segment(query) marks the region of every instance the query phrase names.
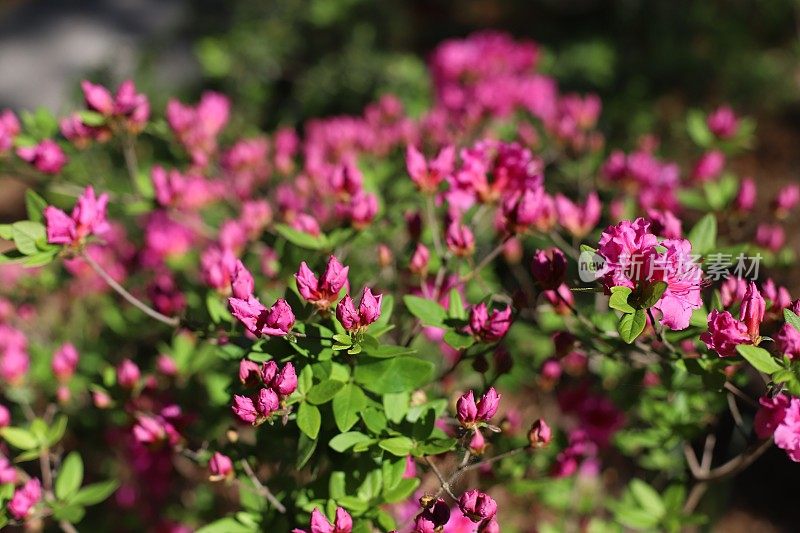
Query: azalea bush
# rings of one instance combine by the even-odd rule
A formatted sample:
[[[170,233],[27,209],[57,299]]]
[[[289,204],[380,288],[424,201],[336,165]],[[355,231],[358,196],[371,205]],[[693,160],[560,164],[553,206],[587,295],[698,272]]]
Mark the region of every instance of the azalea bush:
[[[465,532],[654,529],[672,531],[711,520],[706,491],[745,470],[774,445],[786,452],[786,461],[800,461],[800,304],[777,282],[797,260],[785,243],[800,191],[789,185],[768,202],[759,202],[757,180],[737,176],[728,164],[754,143],[754,124],[728,107],[689,113],[679,135],[692,147],[673,160],[653,134],[628,147],[607,147],[598,125],[602,106],[598,96],[560,92],[557,80],[538,72],[538,45],[489,31],[442,43],[429,57],[433,105],[418,115],[408,114],[397,97],[387,94],[358,115],[320,118],[269,133],[228,125],[233,102],[212,91],[191,104],[172,99],[162,113],[128,80],[115,89],[83,81],[84,105],[63,118],[41,111],[0,116],[3,174],[26,183],[27,219],[1,226],[0,343],[0,525],[96,530],[372,532]]]

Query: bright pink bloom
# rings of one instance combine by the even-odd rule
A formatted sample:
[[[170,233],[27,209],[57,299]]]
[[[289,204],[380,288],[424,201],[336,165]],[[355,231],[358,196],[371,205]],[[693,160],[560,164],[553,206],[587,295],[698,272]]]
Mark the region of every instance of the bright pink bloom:
[[[252,399],[246,396],[234,395],[234,404],[232,407],[234,414],[242,421],[249,424],[255,424],[259,418],[259,414]]]
[[[771,204],[779,218],[786,218],[791,210],[800,203],[800,185],[796,184],[791,184],[783,187],[779,190]]]
[[[501,396],[496,391],[494,387],[490,387],[477,403],[477,414],[476,412],[477,419],[487,421],[491,419],[496,413],[498,409]]]
[[[16,470],[11,462],[4,456],[0,453],[0,485],[7,484],[15,484],[17,480],[17,474]]]
[[[321,232],[319,222],[313,216],[303,213],[297,213],[290,222],[291,227],[298,230],[313,236],[319,236]]]
[[[59,129],[63,136],[78,148],[86,148],[93,139],[101,139],[108,130],[101,128],[92,127],[84,124],[79,114],[75,113],[61,119],[59,123]]]
[[[464,394],[458,399],[456,408],[458,421],[466,428],[472,428],[479,422],[487,422],[496,414],[501,396],[496,391],[492,386],[488,391],[475,403],[474,394],[472,390]]]
[[[79,355],[77,350],[73,344],[69,343],[65,343],[54,353],[52,361],[52,370],[59,381],[67,381],[74,373],[78,363]]]
[[[114,110],[114,101],[108,89],[98,84],[95,84],[87,80],[83,80],[81,85],[86,105],[89,110],[94,111],[107,116],[112,114]]]
[[[528,434],[529,445],[534,448],[540,448],[545,447],[552,441],[552,431],[548,424],[543,419],[537,419],[532,425]]]
[[[705,182],[713,180],[719,176],[723,170],[725,165],[725,156],[720,150],[713,150],[703,154],[694,167],[692,175],[694,180],[701,182]]]
[[[337,300],[340,292],[348,283],[348,277],[349,267],[343,266],[334,256],[330,256],[325,270],[319,280],[309,268],[304,260],[301,264],[299,270],[295,275],[298,290],[303,298],[312,303],[320,309],[327,309]]]
[[[649,232],[649,223],[642,218],[638,218],[633,221],[623,221],[615,226],[610,226],[603,232],[599,241],[598,253],[604,258],[606,262],[602,270],[598,273],[607,289],[614,286],[635,287],[636,282],[643,277],[642,271],[644,263],[652,256],[656,255],[657,237]]]
[[[678,239],[682,238],[682,222],[670,210],[663,210],[649,209],[647,212],[647,218],[649,219],[651,230],[655,234],[668,239]]]
[[[800,331],[799,331],[788,323],[783,325],[780,329],[774,336],[775,343],[782,354],[786,354],[793,359],[800,356]]]
[[[351,516],[343,508],[338,507],[336,511],[336,517],[334,523],[329,522],[325,516],[316,507],[312,512],[310,526],[310,533],[352,533],[353,525]],[[295,529],[292,533],[306,533],[305,530]]]
[[[40,171],[46,174],[58,174],[67,162],[67,158],[60,146],[54,141],[50,139],[45,139],[37,145],[21,147],[17,149],[17,154],[20,158],[36,167]]]
[[[339,198],[346,200],[363,191],[363,175],[356,165],[351,161],[346,161],[335,168],[330,178],[330,184],[333,190]]]
[[[495,342],[500,340],[507,332],[511,324],[511,309],[508,305],[503,309],[493,309],[490,314],[485,303],[481,303],[471,307],[469,315],[469,324],[466,328],[467,331],[478,339],[484,342]]]
[[[750,282],[741,305],[740,312],[740,321],[746,325],[748,333],[755,344],[759,336],[760,325],[764,318],[766,307],[765,301],[758,290],[755,282]]]
[[[442,148],[436,158],[428,163],[423,155],[417,148],[412,145],[408,145],[406,152],[406,168],[412,180],[421,191],[428,193],[433,193],[437,191],[441,182],[451,175],[454,169],[455,159],[455,149],[451,144]]]
[[[475,240],[472,231],[466,226],[454,221],[448,227],[445,235],[447,247],[456,255],[462,257],[466,257],[473,254],[475,246]]]
[[[774,434],[774,438],[776,446],[786,451],[791,460],[795,462],[800,462],[800,398],[792,397],[787,408],[783,419],[776,428]]]
[[[558,217],[558,223],[572,235],[577,238],[585,237],[597,224],[600,218],[602,207],[597,193],[593,191],[587,198],[583,206],[578,205],[574,203],[566,197],[560,194],[555,195],[555,206]]]
[[[380,311],[382,295],[374,295],[369,287],[364,289],[358,310],[356,310],[354,303],[349,294],[342,299],[337,306],[336,313],[337,317],[346,330],[351,332],[361,330],[377,320],[380,316]]]
[[[537,250],[534,254],[531,269],[533,277],[543,290],[549,290],[558,288],[564,280],[567,266],[567,261],[565,256],[562,251],[557,248],[551,248],[543,250]]]
[[[269,310],[255,298],[251,296],[246,299],[242,299],[233,297],[229,298],[229,305],[233,315],[252,333],[257,336],[265,335],[272,336],[284,336],[290,332],[295,322],[295,316],[285,299],[278,299]]]
[[[7,505],[8,512],[14,518],[18,520],[23,520],[29,515],[31,511],[41,499],[42,494],[40,481],[36,478],[31,478],[20,488],[16,490],[12,498]]]
[[[782,226],[775,224],[776,225],[764,223],[758,225],[755,240],[756,244],[774,252],[779,252],[785,243],[785,232]]]
[[[173,358],[168,355],[164,354],[160,354],[156,361],[156,368],[158,372],[167,377],[172,377],[178,374],[179,370],[177,364]]]
[[[747,326],[742,322],[737,320],[727,311],[719,311],[715,309],[709,314],[708,321],[708,331],[701,334],[700,338],[710,350],[716,351],[722,357],[728,357],[736,355],[736,346],[742,344],[749,344],[752,342],[748,332]]]
[[[761,289],[766,299],[770,301],[769,310],[774,312],[781,313],[782,310],[790,306],[792,302],[790,292],[783,286],[778,287],[771,278],[768,278],[762,285]]]
[[[709,129],[718,139],[728,139],[735,136],[738,130],[739,125],[739,121],[734,112],[728,105],[718,107],[714,112],[709,114],[706,121]]]
[[[211,481],[218,481],[230,478],[234,475],[233,463],[231,459],[225,455],[224,455],[219,452],[215,452],[209,461],[208,466]]]
[[[217,136],[228,122],[230,106],[229,100],[222,94],[211,92],[204,92],[198,105],[194,107],[185,105],[176,100],[169,100],[166,111],[167,121],[179,140],[191,155],[195,165],[205,167],[209,162],[209,158],[217,151]]]
[[[430,504],[419,513],[415,519],[413,533],[435,533],[447,524],[450,519],[451,512],[449,507],[443,499],[439,498]]]
[[[497,512],[497,504],[490,496],[476,489],[473,489],[462,494],[459,500],[459,507],[463,514],[469,518],[475,523],[480,522],[484,520],[493,518]]]
[[[180,436],[174,426],[162,416],[138,415],[137,421],[132,430],[134,438],[141,444],[154,445],[165,443],[172,445],[178,444]]]
[[[479,456],[483,454],[487,446],[485,439],[481,431],[476,429],[473,433],[468,446],[472,454]]]
[[[240,260],[237,260],[231,278],[231,289],[233,297],[246,300],[253,294],[254,286],[254,280],[252,275],[243,264]]]
[[[30,358],[28,354],[28,340],[23,332],[5,324],[0,324],[0,379],[10,383],[15,383],[20,381],[28,371],[30,364]]]
[[[293,365],[291,362],[287,362],[268,383],[266,377],[266,372],[263,373],[265,384],[269,383],[269,386],[282,396],[286,396],[292,394],[297,388],[298,383],[296,373]]]
[[[280,399],[274,390],[270,388],[262,388],[259,392],[255,404],[256,408],[260,416],[266,418],[270,417],[272,413],[279,409],[280,405]]]
[[[48,242],[52,244],[77,244],[91,235],[101,236],[107,233],[110,228],[106,216],[106,210],[109,197],[104,193],[96,197],[92,186],[88,186],[79,198],[72,212],[71,216],[67,216],[63,211],[52,206],[47,206],[44,211],[44,216],[46,221]]]
[[[751,178],[744,178],[741,182],[739,190],[735,199],[734,200],[734,207],[740,211],[747,212],[751,211],[755,207],[757,192],[755,181]]]
[[[760,407],[755,416],[753,424],[754,430],[758,437],[762,439],[770,438],[784,419],[786,414],[786,410],[790,404],[790,398],[784,394],[780,394],[771,398],[767,396],[761,397],[759,400]]]
[[[363,229],[367,227],[375,217],[378,211],[378,200],[376,195],[361,191],[351,197],[347,210],[347,215],[352,225],[357,229]]]
[[[729,308],[735,304],[741,302],[743,299],[748,287],[748,283],[742,278],[731,276],[726,279],[721,286],[720,289],[721,300],[724,307]]]
[[[20,124],[15,114],[9,109],[4,109],[0,114],[0,154],[9,151],[13,146],[15,138],[20,132]]]
[[[130,359],[126,358],[117,366],[117,381],[120,386],[127,389],[131,389],[135,387],[139,381],[141,374],[138,366]]]
[[[427,247],[423,243],[418,243],[409,263],[409,270],[413,273],[420,275],[424,275],[427,271],[430,258],[430,253]]]

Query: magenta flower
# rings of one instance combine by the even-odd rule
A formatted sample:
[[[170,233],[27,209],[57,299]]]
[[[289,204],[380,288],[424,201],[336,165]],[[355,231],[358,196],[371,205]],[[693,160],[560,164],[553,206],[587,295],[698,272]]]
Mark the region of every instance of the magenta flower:
[[[791,210],[800,203],[800,185],[794,184],[790,184],[783,187],[779,190],[771,204],[778,218],[786,218]]]
[[[496,414],[501,396],[496,391],[492,386],[476,403],[473,391],[466,392],[458,399],[456,407],[457,411],[457,417],[462,426],[468,429],[474,428],[478,422],[487,422]]]
[[[493,518],[497,512],[497,504],[490,496],[476,489],[473,489],[462,494],[459,500],[459,507],[463,514],[475,523],[481,522],[485,520]]]
[[[667,239],[681,239],[683,235],[682,232],[682,221],[674,215],[670,210],[663,210],[649,209],[647,212],[647,217],[650,223],[650,227],[652,232]]]
[[[73,344],[69,343],[65,343],[54,353],[51,365],[53,371],[58,380],[62,382],[67,381],[74,373],[78,363],[79,355],[77,350]]]
[[[738,130],[739,125],[739,121],[734,112],[729,106],[721,106],[713,112],[709,114],[706,121],[709,129],[718,139],[728,139],[735,136]]]
[[[756,244],[774,252],[780,251],[784,244],[786,239],[785,232],[782,226],[775,224],[762,223],[758,225],[756,232],[755,240]]]
[[[46,221],[48,242],[52,244],[61,244],[76,245],[80,243],[86,238],[92,235],[102,236],[109,231],[110,227],[107,221],[106,212],[108,196],[104,193],[96,197],[92,186],[87,186],[74,207],[71,216],[67,216],[65,212],[52,206],[47,206],[44,211],[44,216]]]
[[[792,397],[785,411],[785,415],[783,419],[777,426],[774,433],[774,438],[776,446],[786,451],[791,460],[795,462],[800,462],[800,398]]]
[[[252,399],[246,396],[238,395],[234,395],[234,402],[232,409],[235,415],[242,421],[246,423],[255,425],[259,418],[259,414]]]
[[[0,485],[5,484],[15,484],[17,480],[17,474],[16,470],[11,462],[4,456],[0,453]]]
[[[58,174],[67,162],[67,158],[60,146],[54,141],[50,139],[46,139],[33,146],[18,147],[17,154],[20,158],[29,163],[45,174]]]
[[[412,256],[409,265],[409,270],[413,273],[420,275],[424,275],[427,271],[430,258],[430,253],[427,247],[423,243],[418,243]]]
[[[721,174],[724,169],[725,163],[725,156],[720,150],[712,150],[702,155],[694,167],[692,175],[693,179],[699,182],[706,182],[714,180]]]
[[[220,481],[224,479],[232,478],[234,474],[233,463],[231,459],[225,455],[224,455],[219,452],[215,452],[209,461],[208,466],[210,475],[209,478],[212,481]]]
[[[127,129],[133,132],[141,131],[145,126],[150,114],[150,106],[147,97],[142,93],[137,93],[133,81],[127,80],[120,84],[113,99],[108,90],[103,86],[84,80],[81,84],[86,104],[88,109],[99,113],[108,118],[116,118],[124,121]]]
[[[708,330],[701,335],[700,338],[710,350],[716,351],[720,357],[728,357],[736,355],[736,346],[742,344],[749,344],[752,342],[748,332],[747,326],[742,322],[735,319],[729,312],[725,311],[721,312],[715,309],[710,312],[708,319]]]
[[[410,177],[420,190],[429,194],[436,192],[438,190],[440,183],[453,173],[455,162],[455,148],[451,145],[446,146],[441,149],[435,159],[428,163],[423,155],[417,148],[412,145],[408,145],[406,151],[406,167]]]
[[[292,394],[297,388],[297,376],[293,365],[291,362],[287,362],[284,366],[269,382],[265,381],[271,387],[280,395],[285,396]],[[263,374],[266,378],[267,374],[266,370]]]
[[[413,533],[434,533],[441,530],[447,524],[450,519],[450,508],[443,499],[438,498],[419,513],[415,519]]]
[[[783,421],[786,415],[786,411],[790,404],[790,398],[784,394],[780,394],[771,398],[767,396],[761,397],[759,400],[760,407],[755,416],[753,423],[754,430],[757,436],[762,439],[766,439],[773,435],[776,429]]]
[[[552,431],[548,424],[543,419],[537,419],[532,425],[528,433],[528,437],[529,445],[533,448],[540,448],[545,447],[552,441]]]
[[[477,403],[477,411],[476,415],[479,420],[488,421],[496,414],[501,396],[496,391],[493,386],[488,389],[488,390]]]
[[[36,478],[31,478],[20,488],[16,490],[13,496],[7,505],[8,512],[14,518],[18,520],[23,520],[29,515],[31,511],[41,499],[42,494],[40,481]]]
[[[28,340],[23,332],[5,324],[0,324],[0,378],[9,383],[17,383],[25,376],[29,369],[30,365],[30,358],[28,354]]]
[[[739,190],[734,200],[734,206],[738,211],[749,212],[755,207],[757,192],[755,181],[751,178],[744,178],[741,182]]]
[[[132,389],[138,384],[141,375],[139,368],[132,360],[126,358],[117,366],[117,381],[120,386],[126,389]]]
[[[511,309],[508,305],[503,310],[493,309],[490,314],[485,303],[481,303],[471,307],[469,314],[469,323],[465,330],[481,341],[486,342],[495,342],[500,340],[507,332],[511,324]]]
[[[15,138],[19,134],[21,129],[19,121],[13,111],[9,109],[4,109],[0,114],[0,153],[4,153],[10,150],[13,146]]]
[[[233,297],[245,300],[252,296],[254,288],[254,280],[252,275],[243,264],[241,260],[237,260],[231,278],[231,288]]]
[[[274,390],[270,388],[261,388],[255,402],[256,409],[260,417],[267,418],[271,416],[273,412],[279,409],[280,405],[280,399]]]
[[[194,164],[200,167],[205,167],[209,162],[211,156],[217,151],[217,137],[228,122],[230,107],[229,99],[221,94],[213,92],[204,92],[199,103],[194,107],[185,105],[176,100],[170,100],[167,105],[166,114],[168,124],[178,139],[190,154]]]
[[[132,430],[133,436],[136,441],[142,444],[149,445],[157,445],[163,443],[174,445],[180,440],[180,436],[171,423],[161,416],[139,415],[137,421]]]
[[[338,507],[336,511],[336,517],[334,523],[329,522],[325,516],[316,507],[312,512],[310,526],[310,533],[352,533],[353,525],[351,516],[343,508]],[[298,529],[294,529],[292,533],[308,533],[304,530]]]
[[[533,277],[543,290],[550,290],[558,288],[564,280],[567,266],[567,261],[565,256],[562,251],[557,248],[551,248],[544,250],[537,250],[534,254],[531,269]]]
[[[272,336],[282,336],[288,334],[294,325],[295,317],[289,304],[283,299],[278,299],[269,310],[255,297],[251,296],[246,299],[242,299],[234,297],[229,298],[229,306],[233,315],[243,324],[248,331],[257,336],[265,335]]]
[[[6,427],[11,424],[11,416],[10,412],[8,408],[1,404],[0,405],[0,428]]]
[[[242,384],[249,385],[254,385],[259,381],[261,373],[261,369],[258,364],[248,359],[241,359],[239,367],[239,379]]]
[[[378,211],[378,200],[376,195],[364,191],[360,191],[351,197],[347,210],[347,215],[353,227],[360,230],[366,228],[372,221],[375,217]]]
[[[748,333],[752,341],[756,344],[759,337],[760,325],[764,318],[766,308],[766,304],[757,287],[755,282],[750,282],[744,296],[740,310],[740,321],[746,325]]]
[[[597,193],[593,191],[587,198],[583,206],[578,205],[574,203],[566,197],[560,194],[555,195],[555,206],[560,225],[566,229],[570,234],[577,238],[585,237],[597,224],[601,215],[601,204]]]
[[[782,354],[786,354],[793,359],[800,356],[800,332],[790,324],[784,324],[774,337],[775,343]]]
[[[448,249],[457,256],[463,257],[472,256],[475,246],[475,239],[471,230],[466,226],[454,221],[448,226],[445,237]]]
[[[303,298],[312,303],[319,309],[327,309],[337,300],[340,292],[348,283],[348,276],[349,268],[342,265],[334,256],[330,256],[325,270],[319,280],[309,268],[304,260],[301,264],[300,268],[295,275],[298,290]]]
[[[357,310],[353,301],[349,294],[344,297],[337,306],[336,313],[338,319],[345,329],[350,332],[354,332],[361,331],[374,322],[380,317],[381,307],[382,295],[374,295],[369,287],[364,289],[359,307]]]

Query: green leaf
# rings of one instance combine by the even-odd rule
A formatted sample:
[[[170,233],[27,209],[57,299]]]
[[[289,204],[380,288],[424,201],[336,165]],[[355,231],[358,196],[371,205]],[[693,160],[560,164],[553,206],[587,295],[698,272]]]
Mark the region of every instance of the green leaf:
[[[635,308],[648,309],[658,302],[666,290],[668,286],[667,282],[663,281],[656,281],[654,282],[640,282],[633,294],[633,298],[632,298]]]
[[[609,307],[620,311],[624,313],[634,313],[635,309],[628,303],[628,298],[632,291],[629,287],[621,286],[616,286],[611,288],[611,296],[609,300]]]
[[[407,392],[400,392],[398,393],[388,393],[383,396],[383,405],[385,414],[388,419],[395,423],[398,423],[403,420],[407,413],[409,408],[410,397]]]
[[[634,498],[643,509],[659,518],[663,517],[666,510],[660,496],[656,490],[646,483],[639,479],[633,479],[630,483],[629,487]]]
[[[298,428],[312,440],[317,438],[321,424],[321,415],[319,410],[316,406],[306,402],[301,403],[297,413],[297,422]]]
[[[449,317],[454,319],[465,320],[467,317],[467,312],[464,306],[462,298],[459,290],[454,288],[450,292],[449,296],[448,313]]]
[[[329,442],[329,446],[337,452],[343,452],[359,443],[368,442],[372,440],[369,436],[357,431],[351,431],[342,433],[332,438]]]
[[[39,249],[36,242],[46,243],[46,233],[45,226],[39,222],[29,221],[21,221],[12,224],[13,240],[18,251],[25,255],[30,255],[38,253]]]
[[[407,478],[401,480],[396,486],[387,490],[384,490],[383,495],[384,500],[388,503],[395,503],[404,500],[409,497],[420,484],[420,478]]]
[[[409,437],[394,437],[383,440],[379,442],[379,447],[397,456],[402,457],[409,455],[414,446],[413,442]]]
[[[27,256],[20,262],[24,267],[33,268],[43,266],[49,264],[55,258],[59,251],[59,248],[53,247],[52,249],[35,253]]]
[[[84,487],[68,501],[72,504],[87,506],[98,504],[108,498],[117,488],[119,484],[115,479],[107,481],[91,484]]]
[[[104,125],[107,119],[101,113],[89,110],[82,110],[78,112],[80,119],[85,125],[95,127]]]
[[[11,224],[0,224],[0,239],[11,240],[13,239],[13,229]]]
[[[705,148],[709,146],[713,140],[713,135],[707,125],[704,113],[698,110],[692,110],[687,115],[687,132],[694,143],[701,148]]]
[[[53,516],[56,520],[69,522],[74,524],[80,522],[85,515],[85,510],[83,506],[72,504],[62,507],[57,507],[54,509]]]
[[[345,385],[343,381],[329,379],[313,386],[308,392],[306,396],[307,401],[313,404],[323,404],[331,400]]]
[[[451,330],[445,333],[443,340],[450,346],[457,350],[461,350],[471,347],[475,342],[474,337]]]
[[[41,196],[31,189],[27,189],[25,195],[26,212],[29,220],[42,223],[43,219],[43,212],[48,204]]]
[[[417,353],[417,350],[409,347],[390,345],[382,345],[375,347],[368,347],[363,344],[361,345],[364,349],[364,353],[377,358],[390,358],[407,355],[411,355]]]
[[[692,229],[689,234],[688,238],[692,245],[692,252],[695,254],[705,255],[714,250],[716,244],[717,234],[717,222],[714,214],[710,213],[702,218]]]
[[[623,341],[629,344],[633,343],[637,337],[641,334],[645,327],[647,319],[646,313],[643,309],[638,309],[633,313],[627,313],[622,316],[618,324],[618,331]]]
[[[314,236],[298,230],[284,224],[275,224],[275,230],[288,241],[302,248],[314,250],[322,250],[326,249],[328,245],[327,240],[324,235]]]
[[[314,454],[319,441],[318,439],[311,439],[303,433],[301,433],[298,440],[298,448],[296,462],[296,467],[298,470],[304,467]]]
[[[218,324],[222,322],[233,322],[233,317],[217,293],[209,292],[206,297],[206,308],[213,323]]]
[[[388,359],[380,359],[365,357],[361,359],[355,369],[354,376],[355,380],[363,385],[367,390],[381,394],[412,391],[426,384],[432,380],[436,366],[429,361],[407,356]]]
[[[16,448],[23,450],[30,450],[38,447],[40,444],[32,432],[22,428],[14,427],[7,427],[0,429],[0,435],[7,443]]]
[[[659,518],[643,510],[622,505],[615,512],[615,516],[616,520],[624,525],[634,529],[649,529],[654,527],[658,523]]]
[[[784,315],[786,322],[790,324],[794,328],[798,331],[800,331],[800,317],[796,314],[790,309],[786,308],[784,311]]]
[[[80,487],[83,480],[84,467],[83,462],[80,456],[77,452],[71,452],[64,461],[55,483],[55,495],[60,500],[65,500],[77,492]]]
[[[768,351],[759,347],[751,345],[738,345],[737,348],[738,353],[752,365],[756,369],[767,374],[771,374],[782,369],[782,368]]]
[[[404,303],[410,312],[421,321],[423,325],[439,327],[444,327],[444,322],[447,317],[447,311],[438,303],[428,299],[412,295],[406,295],[403,299]]]
[[[353,383],[349,383],[334,396],[332,405],[334,417],[338,429],[342,432],[348,431],[359,420],[359,415],[366,405],[367,399],[362,389]]]
[[[195,531],[198,533],[252,533],[258,529],[243,524],[232,517],[224,517],[202,527]]]

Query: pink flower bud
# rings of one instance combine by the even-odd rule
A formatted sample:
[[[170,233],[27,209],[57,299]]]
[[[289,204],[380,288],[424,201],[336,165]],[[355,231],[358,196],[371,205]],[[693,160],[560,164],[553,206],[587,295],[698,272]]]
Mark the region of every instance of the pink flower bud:
[[[766,304],[757,287],[755,282],[750,282],[741,305],[740,314],[740,320],[747,326],[747,330],[751,340],[755,343],[759,336],[760,325],[763,320],[766,308]]]
[[[59,381],[67,381],[74,373],[78,363],[79,355],[75,346],[70,343],[64,343],[54,354],[52,361],[52,370]]]
[[[441,182],[453,173],[455,161],[455,149],[451,144],[442,148],[436,158],[428,164],[421,152],[417,148],[412,145],[408,145],[406,152],[406,167],[410,177],[420,190],[428,194],[435,193],[438,189]]]
[[[750,344],[751,340],[748,331],[748,327],[742,322],[737,320],[727,311],[719,311],[715,309],[709,314],[708,321],[708,330],[701,335],[700,338],[710,350],[714,350],[722,357],[728,357],[736,355],[736,346],[740,344]]]
[[[117,381],[120,386],[126,389],[131,389],[136,386],[140,378],[140,371],[138,366],[131,360],[126,358],[117,366]]]
[[[480,420],[487,421],[491,419],[496,413],[498,409],[501,396],[496,391],[494,387],[490,387],[477,403],[477,407],[476,418]]]
[[[578,238],[586,236],[596,225],[600,218],[602,209],[599,198],[596,192],[592,192],[587,198],[585,204],[582,206],[576,204],[566,197],[560,194],[555,195],[555,207],[558,217],[558,223],[572,235]]]
[[[270,416],[275,411],[279,409],[280,405],[280,401],[278,396],[274,390],[269,388],[262,388],[259,392],[256,403],[256,408],[259,415],[266,418]]]
[[[3,405],[0,404],[0,428],[6,427],[11,424],[11,415],[9,409]]]
[[[241,359],[239,367],[239,379],[242,384],[250,385],[250,386],[255,384],[259,381],[261,369],[258,364],[248,359]]]
[[[257,336],[265,335],[274,336],[282,336],[288,334],[294,325],[295,317],[288,303],[283,299],[278,299],[269,310],[255,298],[251,296],[245,300],[233,297],[229,298],[229,304],[232,314],[252,333]]]
[[[791,184],[783,187],[779,190],[772,203],[772,207],[779,218],[786,218],[791,210],[800,202],[800,185],[795,184]]]
[[[234,404],[232,407],[234,414],[242,421],[249,424],[255,424],[259,416],[259,414],[252,399],[246,396],[234,395]]]
[[[159,372],[164,376],[168,377],[172,377],[178,374],[178,368],[175,360],[171,357],[165,354],[160,354],[157,359],[156,363],[156,367]]]
[[[439,498],[433,502],[428,504],[423,510],[415,519],[413,533],[435,533],[441,530],[450,521],[450,508],[443,499]]]
[[[270,385],[279,395],[286,396],[292,394],[297,388],[297,376],[293,364],[288,361],[271,382]]]
[[[411,272],[419,275],[424,275],[427,271],[430,258],[430,253],[427,247],[423,243],[418,243],[416,248],[411,258],[409,269]]]
[[[98,84],[94,84],[85,79],[81,84],[85,102],[89,110],[94,111],[106,116],[110,116],[114,110],[114,101],[110,92],[104,87]]]
[[[112,401],[110,397],[106,392],[99,390],[93,390],[92,393],[92,400],[95,407],[99,409],[105,409],[111,406]]]
[[[353,226],[357,229],[363,229],[367,227],[375,217],[378,211],[378,198],[373,194],[361,191],[351,197],[349,205],[347,209],[349,218]]]
[[[785,243],[785,233],[782,226],[763,223],[757,227],[755,241],[758,245],[768,249],[774,252],[779,252]]]
[[[728,106],[722,106],[718,108],[707,117],[707,126],[713,135],[720,139],[728,139],[735,136],[738,130],[739,125],[739,121],[732,109]]]
[[[545,421],[541,419],[537,419],[532,425],[528,434],[529,445],[533,448],[537,448],[546,447],[552,439],[552,433],[550,428]]]
[[[0,485],[7,484],[15,484],[17,481],[17,474],[16,470],[11,462],[4,456],[0,453]]]
[[[721,151],[713,150],[702,155],[694,167],[692,175],[694,180],[701,182],[705,182],[713,180],[721,174],[725,165],[725,156]]]
[[[269,386],[278,373],[279,368],[276,362],[272,360],[263,363],[261,370],[261,376],[263,383]]]
[[[469,428],[474,426],[477,420],[477,407],[472,389],[459,398],[456,405],[457,413],[457,417],[462,426],[466,428]]]
[[[359,314],[355,307],[352,299],[349,295],[345,295],[337,306],[336,313],[337,318],[344,328],[348,331],[356,331],[360,326],[360,319]]]
[[[180,437],[173,426],[163,418],[146,415],[138,415],[137,421],[132,430],[134,438],[140,443],[150,445],[166,442],[170,444],[176,444]]]
[[[376,321],[380,317],[381,311],[381,307],[382,295],[373,295],[372,291],[367,286],[364,290],[359,308],[360,322],[361,326],[364,327]]]
[[[212,481],[220,481],[220,480],[232,478],[234,474],[233,464],[230,458],[216,451],[209,460],[208,467],[210,475],[209,479]]]
[[[47,229],[47,239],[50,244],[69,244],[75,239],[76,227],[75,222],[63,211],[52,206],[47,206],[44,211],[44,215]]]
[[[17,136],[20,132],[20,123],[13,111],[6,109],[0,112],[0,153],[5,153],[11,149]]]
[[[543,290],[549,290],[556,289],[563,282],[567,266],[567,261],[565,255],[557,248],[550,248],[545,250],[537,250],[534,254],[531,270],[534,278]]]
[[[469,324],[467,327],[467,331],[480,340],[486,342],[495,342],[501,339],[506,333],[510,326],[511,308],[507,306],[505,309],[501,310],[496,309],[489,313],[487,307],[483,302],[472,307],[469,314]]]
[[[500,533],[500,527],[497,521],[493,517],[492,519],[486,520],[481,523],[478,529],[478,533]]]
[[[554,358],[549,358],[544,361],[541,367],[540,374],[543,380],[551,386],[557,382],[561,376],[562,370],[561,366],[558,360]]]
[[[655,234],[670,239],[678,239],[682,238],[682,222],[671,211],[667,210],[660,211],[653,209],[647,209],[647,216],[650,222],[650,229]]]
[[[390,248],[386,244],[380,243],[377,248],[378,264],[381,268],[385,268],[391,265],[393,260],[393,254]]]
[[[462,494],[459,500],[459,507],[463,514],[475,523],[480,522],[484,520],[493,518],[497,512],[497,504],[490,496],[476,489],[473,489]]]
[[[353,524],[350,516],[343,508],[338,507],[336,511],[336,517],[333,524],[329,522],[325,516],[316,508],[312,511],[310,527],[311,533],[352,533]],[[295,533],[299,532],[304,533],[303,530],[294,530]]]
[[[464,257],[470,256],[474,253],[475,241],[472,231],[466,226],[454,221],[448,226],[445,237],[448,249],[457,256]]]
[[[40,171],[46,174],[58,174],[67,162],[67,158],[60,146],[54,141],[50,139],[46,139],[34,146],[21,147],[17,149],[17,154],[20,158],[36,167]]]
[[[252,275],[243,264],[241,260],[237,260],[232,274],[231,283],[232,293],[233,297],[245,300],[253,294],[254,286],[254,280]]]
[[[473,433],[473,435],[469,443],[469,448],[471,453],[478,456],[483,455],[484,452],[487,446],[486,442],[480,430],[476,429]]]
[[[7,506],[10,515],[17,520],[24,520],[30,513],[35,506],[39,503],[42,494],[40,481],[36,478],[31,478],[20,488],[16,490],[12,498],[9,502]]]
[[[740,211],[746,212],[750,211],[755,207],[757,192],[755,181],[751,178],[744,178],[741,182],[739,190],[735,199],[734,200],[734,207]]]

